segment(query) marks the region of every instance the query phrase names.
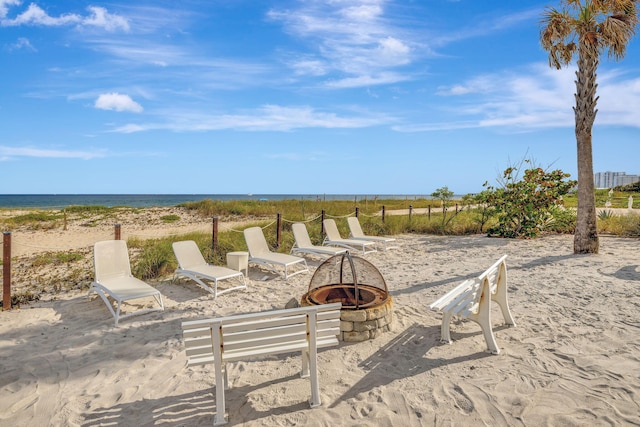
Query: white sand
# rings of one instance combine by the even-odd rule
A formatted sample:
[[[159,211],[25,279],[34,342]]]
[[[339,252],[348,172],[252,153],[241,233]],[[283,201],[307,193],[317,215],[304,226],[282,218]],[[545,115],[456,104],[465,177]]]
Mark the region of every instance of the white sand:
[[[230,425],[257,426],[451,426],[474,425],[507,426],[565,426],[640,425],[640,240],[602,236],[600,255],[580,256],[572,255],[572,236],[550,236],[535,240],[503,240],[483,237],[398,236],[400,248],[365,256],[381,271],[394,298],[395,330],[368,342],[344,344],[320,351],[319,361],[322,407],[309,409],[309,381],[299,378],[300,357],[293,354],[228,365],[231,390],[226,394]],[[311,274],[260,281],[266,272],[251,266],[249,288],[214,298],[192,283],[157,283],[164,297],[167,310],[123,320],[117,328],[100,298],[87,299],[84,293],[63,294],[59,299],[0,313],[0,426],[77,426],[122,425],[211,426],[215,412],[214,379],[211,367],[187,368],[180,328],[181,320],[281,308],[292,298],[298,298],[307,290]],[[508,254],[509,299],[518,326],[505,328],[498,310],[493,310],[496,339],[502,351],[498,356],[487,354],[479,327],[470,321],[452,323],[453,345],[439,344],[441,314],[429,311],[426,306],[466,277],[479,274],[503,254]],[[321,262],[311,261],[312,271]]]

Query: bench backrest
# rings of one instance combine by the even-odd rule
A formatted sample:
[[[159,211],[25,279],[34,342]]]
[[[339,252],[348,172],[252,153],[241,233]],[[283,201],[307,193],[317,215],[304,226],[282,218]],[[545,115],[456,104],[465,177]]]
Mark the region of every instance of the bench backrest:
[[[498,286],[506,286],[506,262],[507,254],[503,256],[478,277],[466,280],[439,299],[430,305],[431,309],[450,312],[454,315],[459,315],[464,316],[470,313],[477,313],[482,298],[491,298],[491,295],[496,293]]]
[[[286,309],[185,322],[182,323],[185,344],[190,365],[214,362],[216,354],[221,355],[221,362],[243,359],[253,356],[284,353],[307,350],[312,346],[319,348],[338,344],[337,337],[340,331],[340,303]]]

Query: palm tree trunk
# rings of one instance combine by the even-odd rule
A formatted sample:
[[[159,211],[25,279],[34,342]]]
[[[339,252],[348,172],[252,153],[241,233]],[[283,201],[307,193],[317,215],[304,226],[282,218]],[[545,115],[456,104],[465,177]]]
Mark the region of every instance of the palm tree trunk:
[[[579,47],[578,71],[576,73],[576,105],[574,109],[576,126],[575,130],[577,145],[578,183],[578,197],[577,220],[574,238],[574,254],[598,253],[599,247],[599,241],[597,231],[597,220],[595,204],[595,195],[592,154],[592,129],[597,111],[595,107],[597,102],[596,93],[596,71],[598,63],[598,56],[585,45],[583,37]]]

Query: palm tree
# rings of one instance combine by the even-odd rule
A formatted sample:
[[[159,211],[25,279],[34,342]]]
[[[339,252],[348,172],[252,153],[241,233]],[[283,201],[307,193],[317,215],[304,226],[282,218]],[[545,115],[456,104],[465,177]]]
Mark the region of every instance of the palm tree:
[[[540,37],[543,48],[549,52],[549,65],[559,69],[569,64],[577,51],[576,89],[574,113],[578,168],[578,198],[577,221],[574,239],[574,253],[597,253],[600,246],[597,233],[592,154],[592,128],[597,113],[596,80],[596,73],[601,53],[607,52],[610,59],[618,60],[623,59],[629,40],[634,36],[638,22],[638,0],[561,0],[562,11],[548,6],[544,12]]]

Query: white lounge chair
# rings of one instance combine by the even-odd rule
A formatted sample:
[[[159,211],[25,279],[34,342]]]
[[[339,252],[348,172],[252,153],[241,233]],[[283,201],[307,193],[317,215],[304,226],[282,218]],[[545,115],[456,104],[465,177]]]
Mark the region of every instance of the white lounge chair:
[[[366,236],[362,230],[358,217],[348,217],[347,219],[350,231],[350,236],[352,239],[370,241],[377,243],[381,243],[385,251],[388,249],[398,247],[396,246],[388,246],[388,243],[396,242],[396,239],[388,237],[380,236]]]
[[[348,249],[326,246],[317,246],[312,244],[305,224],[301,223],[294,223],[292,226],[292,231],[295,239],[295,243],[291,250],[291,253],[298,253],[315,255],[320,256],[326,255],[333,256],[345,253]]]
[[[279,274],[280,272],[275,266],[283,267],[285,279],[300,273],[305,273],[309,271],[305,258],[303,258],[287,254],[279,253],[270,251],[262,230],[260,227],[251,227],[244,230],[244,234],[249,254],[249,262],[259,264]],[[300,263],[302,268],[289,274],[289,267]]]
[[[94,263],[95,279],[92,283],[89,290],[89,297],[94,292],[98,294],[105,303],[115,319],[115,325],[118,325],[119,320],[135,315],[164,310],[162,296],[158,290],[144,282],[132,276],[127,246],[125,240],[111,240],[98,242],[94,246]],[[153,297],[160,307],[143,309],[125,314],[121,314],[122,302],[146,297]],[[114,309],[109,297],[116,301],[116,309]]]
[[[334,219],[324,219],[323,223],[326,236],[322,245],[328,245],[344,247],[355,251],[360,250],[364,254],[376,251],[375,242],[352,239],[343,239],[340,234]]]
[[[216,297],[227,292],[238,289],[246,289],[246,282],[243,273],[226,267],[213,265],[207,263],[197,245],[193,240],[176,242],[172,244],[173,250],[179,265],[175,271],[173,281],[178,277],[185,277],[194,281],[200,286],[212,294]],[[218,286],[218,281],[235,278],[240,280],[241,284],[237,286],[219,291]],[[213,290],[204,280],[212,281],[214,284]]]

